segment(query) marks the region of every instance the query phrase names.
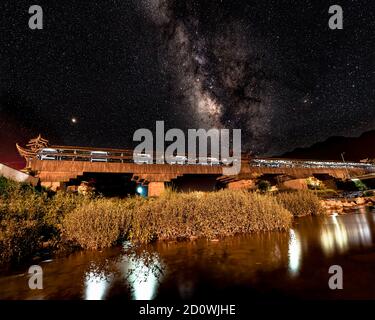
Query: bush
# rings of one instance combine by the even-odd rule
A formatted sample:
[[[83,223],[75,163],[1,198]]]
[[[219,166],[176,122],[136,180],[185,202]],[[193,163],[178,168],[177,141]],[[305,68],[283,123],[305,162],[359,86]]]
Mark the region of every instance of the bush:
[[[266,192],[270,190],[271,186],[270,182],[265,180],[262,180],[258,182],[257,185],[258,190],[262,192]]]
[[[14,188],[15,188],[16,185],[17,184],[9,180],[2,176],[0,176],[0,196],[4,196],[8,195],[9,191],[10,191]]]
[[[1,191],[0,198],[0,265],[14,262],[18,263],[34,254],[41,249],[43,243],[49,241],[51,246],[59,242],[61,230],[61,220],[64,215],[75,207],[80,200],[80,197],[72,197],[70,194],[58,193],[53,198],[46,192],[41,192],[28,185],[10,181],[0,176],[0,187]]]
[[[302,216],[313,215],[317,215],[324,214],[324,210],[320,202],[319,197],[310,191],[296,191],[294,192],[287,192],[279,193],[275,196],[277,200],[283,207],[289,211],[295,216],[301,217]]]
[[[367,190],[369,191],[364,191],[363,196],[367,197],[371,197],[375,195],[375,192],[372,190]]]
[[[23,220],[7,219],[0,222],[0,264],[13,263],[18,263],[32,255],[36,249],[40,247],[41,241],[40,233],[42,225],[35,220]]]

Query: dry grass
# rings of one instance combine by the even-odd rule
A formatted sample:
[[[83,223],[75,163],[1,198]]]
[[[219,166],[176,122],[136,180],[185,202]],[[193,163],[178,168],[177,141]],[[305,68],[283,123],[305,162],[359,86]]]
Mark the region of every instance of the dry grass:
[[[324,209],[321,205],[319,197],[315,193],[311,191],[295,191],[293,192],[285,192],[276,194],[275,197],[280,204],[286,209],[292,213],[293,215],[298,217],[312,215],[318,215],[326,213]]]
[[[99,198],[86,202],[82,203],[72,211],[67,213],[63,221],[63,236],[66,240],[75,242],[83,248],[88,249],[95,249],[109,247],[113,245],[120,239],[125,239],[129,236],[130,232],[133,211],[135,207],[142,204],[145,200],[139,197],[124,200]]]
[[[232,191],[227,190],[214,193],[194,193],[184,194],[168,193],[156,199],[142,200],[138,199],[119,200],[97,199],[76,208],[72,213],[68,213],[64,221],[64,229],[67,239],[76,241],[79,245],[85,248],[100,248],[112,245],[120,238],[145,243],[155,240],[180,239],[187,239],[194,237],[214,238],[251,232],[264,231],[285,230],[289,228],[292,220],[292,215],[285,209],[279,205],[274,197],[241,191]]]

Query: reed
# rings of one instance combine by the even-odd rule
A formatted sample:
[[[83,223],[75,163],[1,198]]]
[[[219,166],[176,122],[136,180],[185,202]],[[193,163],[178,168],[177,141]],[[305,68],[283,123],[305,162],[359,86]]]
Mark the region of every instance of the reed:
[[[241,191],[224,190],[219,192],[209,193],[196,192],[185,194],[169,192],[158,198],[145,200],[135,199],[120,200],[94,199],[88,204],[83,204],[67,215],[64,221],[64,232],[67,239],[76,241],[81,247],[95,249],[112,245],[119,239],[127,239],[137,242],[145,243],[157,240],[188,239],[197,237],[210,239],[240,234],[263,231],[285,230],[290,227],[292,220],[292,214],[278,204],[277,200],[271,196]]]
[[[275,197],[280,204],[286,209],[294,215],[294,216],[299,217],[311,215],[320,215],[325,213],[325,211],[321,204],[319,197],[312,191],[306,190],[304,191],[296,191],[282,192],[275,195]]]

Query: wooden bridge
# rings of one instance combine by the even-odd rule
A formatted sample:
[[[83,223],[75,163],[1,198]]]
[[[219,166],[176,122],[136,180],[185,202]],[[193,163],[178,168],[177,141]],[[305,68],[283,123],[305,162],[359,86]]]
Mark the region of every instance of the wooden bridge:
[[[324,161],[281,159],[252,159],[244,154],[241,160],[241,168],[239,174],[232,176],[223,175],[223,169],[227,166],[216,159],[205,164],[196,163],[190,164],[184,160],[174,164],[155,164],[155,157],[148,158],[143,155],[138,163],[134,162],[132,150],[124,149],[114,149],[65,146],[49,146],[48,141],[39,137],[30,141],[25,149],[17,145],[19,152],[27,161],[27,170],[39,178],[42,185],[54,189],[61,188],[75,181],[79,181],[87,173],[114,174],[127,174],[132,181],[148,186],[148,192],[150,196],[157,195],[163,190],[166,182],[172,182],[179,178],[194,175],[203,177],[214,177],[219,184],[231,188],[249,188],[253,187],[257,179],[268,178],[276,179],[280,183],[288,183],[292,186],[291,181],[297,182],[297,187],[308,177],[313,176],[326,179],[346,179],[361,176],[375,172],[375,167],[369,164],[357,163],[347,163],[335,161]]]

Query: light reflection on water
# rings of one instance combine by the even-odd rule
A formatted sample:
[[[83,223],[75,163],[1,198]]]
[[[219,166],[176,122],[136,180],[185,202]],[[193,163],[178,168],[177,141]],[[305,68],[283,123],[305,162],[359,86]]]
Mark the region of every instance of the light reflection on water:
[[[361,208],[356,211],[361,214],[335,215],[320,217],[301,218],[296,226],[289,231],[288,258],[288,272],[291,277],[295,277],[299,275],[303,260],[307,258],[309,249],[316,248],[322,252],[324,256],[328,258],[344,254],[353,249],[369,248],[373,246],[373,239],[375,216],[374,211],[368,212],[368,208]]]
[[[288,269],[291,276],[294,276],[298,275],[301,262],[301,252],[302,254],[301,242],[298,234],[295,230],[291,229],[289,233],[289,241],[288,256],[289,260]]]
[[[90,264],[84,276],[84,293],[83,298],[86,300],[102,300],[107,298],[109,292],[116,281],[122,283],[126,283],[131,294],[131,299],[136,300],[150,300],[155,297],[159,284],[162,279],[162,266],[158,256],[155,254],[144,254],[138,255],[129,251],[129,254],[123,255],[113,261],[105,261],[100,264]]]
[[[324,224],[322,225],[320,231],[320,239],[322,250],[327,257],[330,257],[337,253],[342,254],[346,253],[351,247],[368,247],[372,246],[372,238],[371,231],[367,215],[362,214],[360,215],[356,215],[346,216],[345,219],[335,216],[330,217],[332,223]]]
[[[130,289],[132,293],[132,299],[137,300],[150,300],[154,298],[156,294],[159,283],[162,277],[161,266],[160,260],[157,255],[153,255],[147,259],[147,263],[141,258],[133,256],[129,258],[126,257],[123,262],[124,272],[127,283],[128,282]]]
[[[110,278],[106,277],[104,273],[100,273],[98,274],[94,272],[91,271],[86,273],[84,282],[85,282],[84,300],[102,300],[105,298],[105,294],[110,284]]]

